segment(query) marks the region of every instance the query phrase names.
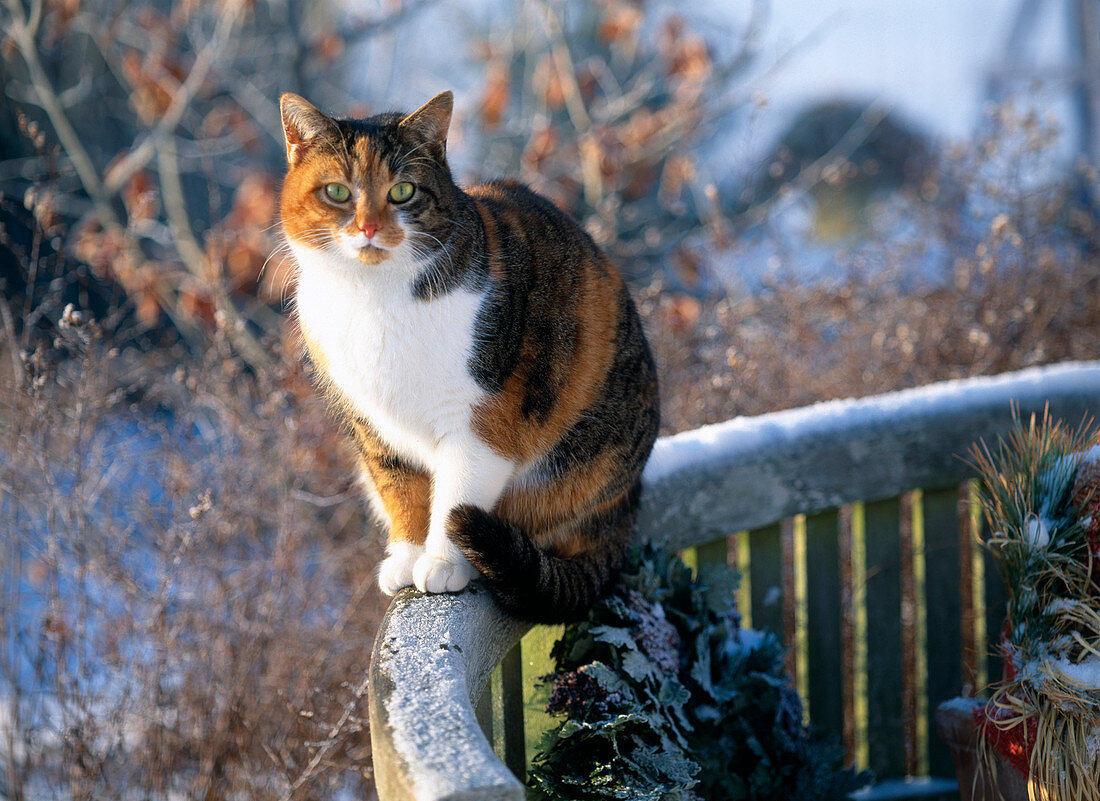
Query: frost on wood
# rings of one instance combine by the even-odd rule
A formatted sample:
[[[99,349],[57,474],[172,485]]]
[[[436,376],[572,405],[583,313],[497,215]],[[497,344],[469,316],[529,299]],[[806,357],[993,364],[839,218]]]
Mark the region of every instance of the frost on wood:
[[[456,594],[424,595],[407,588],[396,597],[376,638],[371,669],[370,712],[376,781],[381,798],[423,801],[503,801],[524,798],[521,785],[496,756],[477,723],[473,707],[496,664],[530,626],[505,617],[486,590],[475,582],[468,590]]]
[[[1100,362],[1060,364],[997,376],[950,381],[866,399],[834,401],[750,418],[738,418],[658,440],[643,477],[646,485],[639,520],[639,536],[676,548],[767,524],[800,513],[811,513],[852,502],[885,499],[918,487],[948,486],[973,473],[960,458],[979,437],[991,441],[1011,427],[1011,401],[1017,402],[1023,415],[1041,411],[1049,398],[1052,416],[1078,421],[1087,410],[1100,415]]]

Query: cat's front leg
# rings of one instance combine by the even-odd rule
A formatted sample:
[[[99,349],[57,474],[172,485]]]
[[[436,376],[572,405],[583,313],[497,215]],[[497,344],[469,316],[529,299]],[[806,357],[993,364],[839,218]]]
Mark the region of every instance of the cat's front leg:
[[[385,558],[379,567],[378,578],[380,588],[386,595],[394,595],[402,588],[413,584],[413,567],[423,553],[428,527],[431,492],[431,479],[428,473],[401,457],[382,441],[372,426],[364,420],[352,420],[352,428],[360,453],[364,485],[377,517],[387,526],[389,537]]]
[[[413,567],[413,582],[420,591],[434,593],[462,590],[478,574],[460,550],[447,538],[446,527],[449,512],[460,505],[470,504],[489,510],[493,509],[514,475],[515,464],[497,454],[472,434],[467,437],[456,438],[440,446],[440,457],[433,478],[433,492],[429,528],[424,552]]]

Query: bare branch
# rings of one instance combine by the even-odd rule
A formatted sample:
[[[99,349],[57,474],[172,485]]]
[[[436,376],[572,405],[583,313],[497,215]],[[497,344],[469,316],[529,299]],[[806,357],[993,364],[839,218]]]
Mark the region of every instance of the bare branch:
[[[543,22],[551,41],[551,53],[559,79],[563,87],[566,107],[573,124],[581,135],[580,146],[583,166],[582,173],[585,201],[592,206],[597,206],[604,193],[604,184],[600,164],[601,156],[599,146],[593,139],[592,122],[576,77],[576,68],[560,21],[550,1],[542,0]]]
[[[338,29],[337,34],[344,42],[352,43],[380,33],[392,30],[420,11],[435,4],[438,0],[415,0],[414,2],[404,3],[396,10],[383,16],[350,21]]]
[[[73,127],[61,102],[39,59],[34,33],[38,23],[33,18],[29,21],[19,0],[5,0],[12,16],[10,35],[26,65],[31,83],[38,96],[38,103],[47,115],[63,147],[68,154],[85,190],[95,203],[97,212],[105,222],[117,225],[121,223],[110,201],[110,196],[102,183],[91,158]]]
[[[359,686],[355,688],[353,696],[347,703],[339,720],[332,727],[327,738],[304,769],[286,791],[280,797],[280,801],[290,801],[299,788],[315,775],[319,766],[340,741],[339,736],[344,730],[366,692],[368,688],[368,677],[364,676]]]
[[[12,374],[14,383],[17,388],[22,388],[24,372],[19,356],[18,338],[16,334],[14,320],[8,303],[0,303],[0,319],[3,323],[4,331],[9,343],[8,349],[12,364]]]
[[[178,160],[173,137],[166,137],[156,149],[162,197],[173,239],[180,257],[191,274],[206,283],[209,277],[202,248],[196,239],[192,230],[183,193]]]
[[[130,177],[144,166],[156,153],[158,142],[173,132],[229,39],[240,17],[245,0],[226,0],[211,40],[199,53],[186,79],[180,84],[162,118],[137,146],[108,173],[106,187],[112,194],[117,193]]]
[[[189,272],[206,286],[213,288],[219,286],[218,277],[207,263],[202,247],[194,235],[184,199],[174,137],[166,137],[157,149],[158,159],[158,171],[161,181],[161,193],[176,249]],[[218,304],[219,310],[225,315],[228,335],[243,356],[253,367],[262,368],[269,366],[271,359],[243,322],[231,296],[227,293],[221,293]]]
[[[754,0],[751,6],[749,17],[739,38],[739,50],[727,64],[724,72],[726,76],[733,75],[749,65],[756,57],[759,51],[763,34],[767,23],[770,10],[770,0]]]
[[[43,0],[32,0],[30,15],[27,24],[27,29],[31,38],[36,37],[43,15]]]
[[[564,85],[566,106],[574,126],[582,133],[591,130],[591,121],[576,76],[576,68],[559,19],[549,0],[542,0],[543,20],[547,32],[551,40],[551,50],[558,76]]]

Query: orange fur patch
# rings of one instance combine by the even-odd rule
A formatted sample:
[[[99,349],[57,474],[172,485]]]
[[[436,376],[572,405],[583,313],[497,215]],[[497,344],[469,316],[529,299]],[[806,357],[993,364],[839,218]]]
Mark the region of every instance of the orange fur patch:
[[[588,272],[576,310],[578,321],[578,341],[569,379],[558,395],[548,418],[543,422],[528,419],[522,412],[525,389],[533,370],[537,369],[534,357],[534,343],[524,343],[519,365],[506,380],[503,390],[485,399],[474,409],[474,428],[479,437],[504,457],[525,463],[548,451],[597,399],[605,375],[615,355],[614,342],[618,319],[618,286],[613,274],[601,273],[595,264],[588,266]]]
[[[370,427],[361,423],[352,423],[353,435],[360,451],[362,465],[390,520],[389,540],[423,545],[428,533],[431,495],[431,480],[427,474],[406,466],[395,466],[392,455]]]
[[[619,467],[619,459],[614,453],[605,453],[584,467],[570,471],[557,481],[526,488],[514,488],[508,491],[498,504],[495,513],[520,527],[541,547],[563,558],[591,550],[591,530],[578,531],[574,528],[578,520],[618,502],[618,497],[600,500],[600,496],[605,491],[608,477]]]

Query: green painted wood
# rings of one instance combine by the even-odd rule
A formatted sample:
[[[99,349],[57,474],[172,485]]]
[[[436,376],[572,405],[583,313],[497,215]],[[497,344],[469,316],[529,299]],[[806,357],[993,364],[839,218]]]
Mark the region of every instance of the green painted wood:
[[[899,501],[895,499],[865,504],[867,627],[869,766],[880,779],[904,776],[905,758],[902,692],[903,678],[901,620]]]
[[[984,613],[979,627],[976,658],[978,667],[976,693],[985,696],[988,685],[1001,679],[1003,670],[1000,643],[1007,610],[1007,598],[997,563],[986,544],[990,533],[988,522],[979,502],[979,494],[976,483],[971,485],[972,524],[975,528],[975,537],[977,544],[979,569],[973,580],[976,605],[980,604],[975,614]],[[982,627],[985,637],[981,639]]]
[[[489,743],[493,743],[493,685],[497,683],[495,674],[485,686],[485,689],[480,699],[477,699],[477,703],[474,707],[474,713],[477,717],[477,725],[482,727],[482,731]]]
[[[554,663],[550,656],[551,649],[564,632],[564,625],[541,625],[533,627],[521,642],[523,684],[523,704],[525,739],[525,758],[528,765],[535,756],[543,734],[557,725],[561,721],[546,712],[546,705],[549,699],[550,683],[543,679],[554,671]]]
[[[951,776],[955,772],[949,748],[936,734],[934,713],[939,704],[960,694],[962,687],[961,664],[962,642],[960,613],[959,524],[959,496],[957,487],[941,490],[926,490],[923,494],[923,503],[925,538],[927,641],[926,655],[927,675],[927,721],[929,736],[929,769],[932,776]]]
[[[708,543],[702,544],[695,548],[696,554],[696,570],[707,566],[718,565],[724,566],[728,564],[728,543],[726,538],[721,538]]]
[[[960,623],[962,646],[960,670],[964,695],[973,695],[977,686],[978,660],[977,634],[978,622],[975,612],[977,598],[974,591],[975,576],[976,530],[980,524],[974,499],[976,481],[970,480],[960,485],[958,498],[959,512],[958,522],[959,528]],[[980,599],[983,609],[985,599]]]
[[[694,572],[698,572],[699,564],[698,551],[697,546],[690,546],[682,549],[679,553],[679,557],[684,564]]]
[[[748,628],[753,628],[751,592],[751,577],[750,570],[751,558],[749,548],[749,532],[741,531],[730,536],[730,548],[733,560],[732,564],[738,572],[739,580],[736,596],[736,604],[741,617],[741,626]]]
[[[500,666],[502,695],[502,759],[519,781],[524,782],[527,762],[526,757],[524,719],[523,678],[521,644],[517,643],[503,658]]]
[[[760,630],[767,629],[781,636],[783,632],[782,559],[780,537],[780,526],[777,524],[751,531],[749,535],[752,619],[754,628]]]
[[[502,678],[502,668],[499,662],[492,672],[482,698],[489,697],[491,715],[488,728],[483,725],[483,730],[493,747],[494,752],[503,762],[504,748],[504,730],[505,726],[503,700],[504,690]]]
[[[983,545],[984,575],[984,594],[986,605],[986,629],[987,643],[985,647],[987,658],[987,680],[991,683],[1001,680],[1003,672],[1003,660],[1000,646],[1002,630],[1005,622],[1007,610],[1007,599],[997,562]],[[983,538],[987,535],[986,524],[983,517]]]
[[[838,529],[838,512],[831,511],[806,518],[808,680],[810,721],[815,728],[841,741],[843,730],[843,690],[840,598],[841,592]]]
[[[495,746],[494,733],[494,688],[497,683],[497,676],[495,671],[489,682],[475,706],[475,715],[479,725],[487,740]]]

